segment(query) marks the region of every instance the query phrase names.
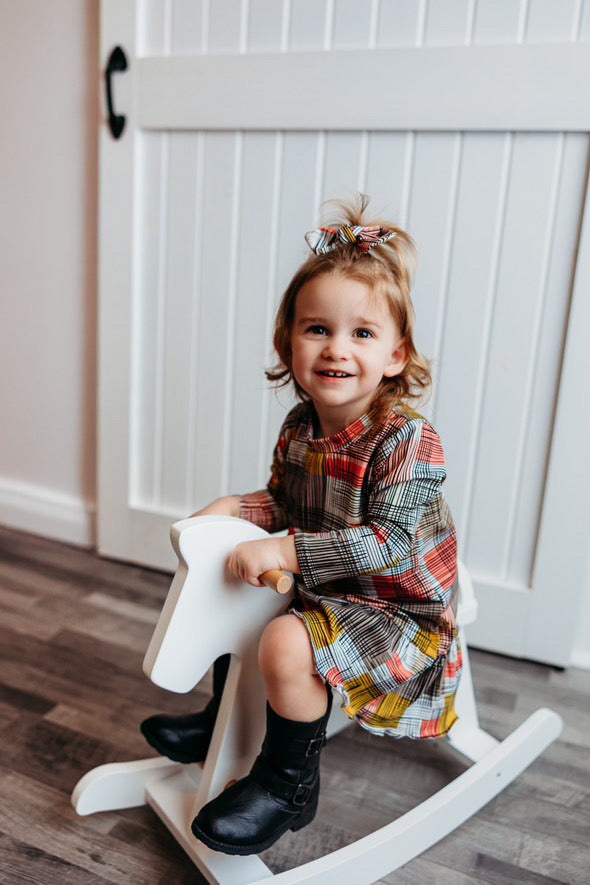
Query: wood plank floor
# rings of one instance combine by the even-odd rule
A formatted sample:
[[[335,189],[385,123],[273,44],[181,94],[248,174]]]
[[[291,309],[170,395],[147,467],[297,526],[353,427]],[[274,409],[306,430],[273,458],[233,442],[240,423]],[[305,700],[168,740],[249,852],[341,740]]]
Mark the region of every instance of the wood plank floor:
[[[199,883],[204,881],[148,807],[79,818],[71,808],[69,794],[80,776],[95,764],[151,756],[138,730],[140,719],[156,711],[184,712],[199,708],[209,693],[208,678],[190,696],[169,695],[150,683],[141,672],[142,657],[170,582],[169,575],[101,559],[91,552],[0,528],[0,883],[139,883]],[[566,721],[562,737],[511,786],[460,829],[382,883],[470,883],[590,883],[590,673],[577,670],[560,671],[543,665],[472,651],[474,678],[483,727],[502,739],[539,706],[551,706]],[[353,726],[327,744],[322,757],[323,790],[317,820],[302,832],[285,836],[263,856],[276,872],[333,850],[386,823],[444,785],[463,769],[445,744],[381,740]]]

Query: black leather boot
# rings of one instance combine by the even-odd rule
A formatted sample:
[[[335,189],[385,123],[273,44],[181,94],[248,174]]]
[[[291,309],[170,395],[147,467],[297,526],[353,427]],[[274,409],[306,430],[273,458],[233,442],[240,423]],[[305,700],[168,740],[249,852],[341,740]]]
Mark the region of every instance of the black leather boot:
[[[260,755],[256,759],[249,775],[241,779],[203,807],[191,825],[193,834],[212,849],[234,855],[247,855],[259,852],[269,847],[288,830],[299,830],[312,821],[316,814],[319,794],[319,767],[320,751],[326,740],[326,728],[331,706],[331,693],[328,689],[328,707],[324,716],[310,723],[297,722],[280,717],[267,703],[267,730]]]
[[[150,745],[161,754],[175,761],[183,763],[201,762],[205,759],[216,719],[230,662],[230,654],[225,654],[215,660],[213,670],[213,697],[205,709],[193,714],[177,716],[158,714],[145,719],[140,726],[141,731]]]

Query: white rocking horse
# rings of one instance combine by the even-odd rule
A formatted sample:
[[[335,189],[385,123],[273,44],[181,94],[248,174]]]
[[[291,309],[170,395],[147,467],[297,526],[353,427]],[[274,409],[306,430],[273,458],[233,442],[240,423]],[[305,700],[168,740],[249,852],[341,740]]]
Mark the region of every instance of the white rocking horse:
[[[228,782],[246,775],[261,746],[265,726],[265,691],[257,663],[258,640],[267,623],[284,610],[291,596],[257,589],[228,576],[225,562],[237,543],[266,537],[265,531],[243,520],[222,516],[203,516],[182,520],[171,527],[171,540],[180,562],[144,660],[144,671],[158,686],[180,693],[191,691],[217,657],[230,651],[231,662],[207,758],[203,764],[183,765],[162,757],[99,766],[82,777],[73,791],[72,802],[79,815],[150,804],[209,882],[219,885],[242,885],[275,879],[278,885],[301,883],[369,885],[414,858],[467,820],[516,778],[561,733],[562,721],[554,711],[540,708],[501,743],[479,728],[466,643],[463,637],[464,667],[456,704],[459,720],[444,740],[474,764],[456,779],[406,814],[355,842],[318,859],[275,876],[257,855],[238,857],[215,852],[194,838],[189,825],[202,806],[221,792]],[[460,629],[475,619],[476,603],[469,574],[460,564],[460,600],[458,616]],[[330,737],[351,723],[335,703],[328,727]]]

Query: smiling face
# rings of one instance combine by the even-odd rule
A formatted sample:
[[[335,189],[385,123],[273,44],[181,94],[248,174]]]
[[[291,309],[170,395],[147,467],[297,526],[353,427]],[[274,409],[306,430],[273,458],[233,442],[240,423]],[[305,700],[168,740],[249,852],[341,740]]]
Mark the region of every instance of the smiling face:
[[[293,327],[291,334],[292,371],[296,380],[311,398],[317,411],[323,436],[331,436],[341,431],[366,412],[383,377],[394,377],[402,371],[407,361],[405,346],[384,297],[375,296],[366,283],[337,274],[322,274],[307,282],[297,294]]]

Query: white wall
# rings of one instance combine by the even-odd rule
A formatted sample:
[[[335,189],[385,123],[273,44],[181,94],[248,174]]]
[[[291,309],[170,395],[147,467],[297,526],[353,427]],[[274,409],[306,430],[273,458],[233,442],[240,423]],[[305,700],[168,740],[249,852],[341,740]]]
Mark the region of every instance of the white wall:
[[[0,59],[0,88],[2,161],[0,171],[0,415],[0,523],[75,543],[92,544],[95,494],[96,312],[96,231],[98,95],[98,0],[0,0],[0,32],[3,37]],[[572,663],[590,668],[590,561]]]
[[[16,527],[78,543],[92,543],[95,490],[95,387],[96,237],[98,90],[98,0],[0,0],[0,31],[3,40],[0,55],[1,124],[0,213],[0,413],[3,427],[0,437],[0,521]]]

